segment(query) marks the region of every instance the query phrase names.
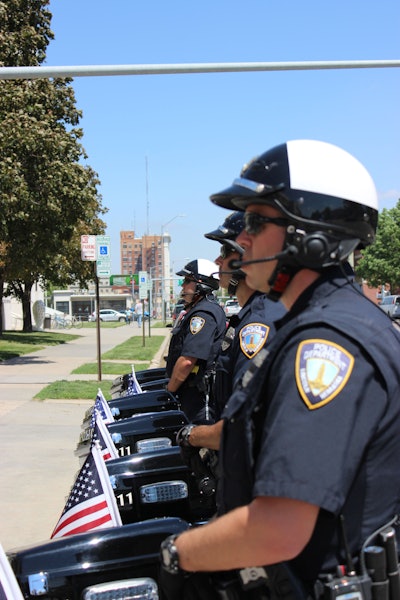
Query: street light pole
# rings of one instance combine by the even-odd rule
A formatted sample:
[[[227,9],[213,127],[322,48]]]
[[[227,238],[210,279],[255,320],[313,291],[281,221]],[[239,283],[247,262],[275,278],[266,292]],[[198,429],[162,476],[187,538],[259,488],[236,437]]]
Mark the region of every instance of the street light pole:
[[[161,226],[161,230],[162,250],[163,254],[162,255],[162,267],[161,290],[162,312],[162,320],[164,324],[166,321],[166,310],[165,287],[165,280],[167,279],[165,265],[166,267],[166,249],[164,243],[164,235],[166,235],[164,232],[166,226],[173,221],[178,218],[182,218],[187,216],[184,214],[177,214],[172,218]],[[169,260],[168,263],[168,270],[170,270],[169,267]],[[170,273],[167,274],[170,275]]]

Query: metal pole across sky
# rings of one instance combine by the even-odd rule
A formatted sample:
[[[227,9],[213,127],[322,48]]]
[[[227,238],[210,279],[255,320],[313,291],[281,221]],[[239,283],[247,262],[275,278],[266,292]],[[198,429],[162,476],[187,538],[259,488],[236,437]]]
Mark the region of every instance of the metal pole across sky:
[[[203,73],[242,72],[304,70],[351,69],[374,68],[400,68],[400,59],[392,60],[353,60],[329,61],[256,62],[210,63],[167,64],[109,65],[54,66],[10,67],[0,67],[0,79],[28,79],[64,77],[111,76],[134,75],[157,75]]]

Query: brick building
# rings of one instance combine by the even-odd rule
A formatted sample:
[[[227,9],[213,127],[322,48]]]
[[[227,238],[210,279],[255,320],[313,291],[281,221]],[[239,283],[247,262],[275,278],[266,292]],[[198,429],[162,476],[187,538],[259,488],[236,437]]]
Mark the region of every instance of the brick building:
[[[141,271],[147,272],[151,281],[152,303],[153,312],[158,316],[162,316],[164,303],[164,309],[168,315],[169,310],[171,281],[170,280],[170,259],[169,246],[171,239],[168,233],[161,235],[143,235],[141,238],[135,237],[135,231],[120,231],[120,262],[122,275],[132,275],[137,274]],[[132,284],[134,294],[137,295],[139,290],[137,283]]]

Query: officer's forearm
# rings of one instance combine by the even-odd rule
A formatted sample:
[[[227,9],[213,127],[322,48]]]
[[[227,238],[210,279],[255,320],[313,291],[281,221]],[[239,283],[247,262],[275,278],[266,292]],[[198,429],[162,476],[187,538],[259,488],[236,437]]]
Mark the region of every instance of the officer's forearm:
[[[181,384],[185,381],[191,372],[197,361],[195,357],[180,356],[176,362],[173,369],[172,373],[167,386],[167,390],[171,392],[176,392],[179,388]]]
[[[249,505],[238,508],[200,527],[193,528],[179,536],[175,542],[178,551],[180,567],[188,571],[214,571],[272,564],[292,559],[300,553],[308,542],[314,529],[319,509],[316,505],[286,498],[261,497],[256,499]]]
[[[202,447],[211,449],[215,450],[219,450],[220,445],[221,435],[223,424],[223,420],[221,420],[216,423],[212,425],[200,425],[193,428],[190,433],[189,440],[189,445],[196,447]]]

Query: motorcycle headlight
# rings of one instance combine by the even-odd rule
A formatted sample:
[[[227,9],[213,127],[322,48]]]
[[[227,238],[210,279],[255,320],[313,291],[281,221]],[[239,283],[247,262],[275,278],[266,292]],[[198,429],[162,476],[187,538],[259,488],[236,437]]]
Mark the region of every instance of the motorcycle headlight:
[[[150,578],[138,578],[136,579],[120,580],[91,586],[83,590],[83,600],[159,600],[158,589],[156,582]]]
[[[153,438],[140,440],[136,442],[136,452],[141,453],[155,450],[159,450],[167,448],[172,446],[172,441],[168,438],[161,437],[157,438]]]
[[[164,502],[168,502],[188,498],[188,489],[187,484],[183,481],[175,480],[177,481],[168,481],[145,485],[140,487],[140,499],[143,504]]]

